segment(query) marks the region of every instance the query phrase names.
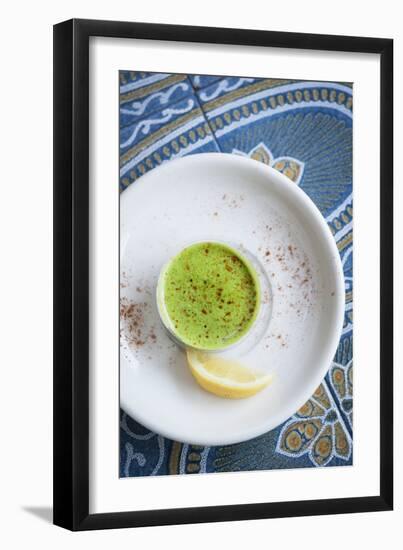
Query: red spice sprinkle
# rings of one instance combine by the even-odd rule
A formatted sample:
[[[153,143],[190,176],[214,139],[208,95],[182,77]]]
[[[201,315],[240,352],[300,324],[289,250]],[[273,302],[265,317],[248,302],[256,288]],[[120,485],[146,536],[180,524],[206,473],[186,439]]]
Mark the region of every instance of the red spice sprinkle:
[[[146,302],[133,302],[124,296],[120,302],[120,317],[122,326],[121,330],[125,335],[129,344],[137,348],[144,346],[149,340],[156,342],[157,338],[154,327],[147,328],[145,325],[145,312],[149,306]]]

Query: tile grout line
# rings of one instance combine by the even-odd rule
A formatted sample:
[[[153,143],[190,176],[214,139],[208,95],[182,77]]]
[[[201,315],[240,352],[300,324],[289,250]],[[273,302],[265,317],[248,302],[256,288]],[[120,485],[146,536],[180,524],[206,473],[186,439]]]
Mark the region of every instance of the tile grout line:
[[[211,136],[212,134],[215,143],[219,151],[219,152],[223,152],[219,144],[219,142],[215,133],[207,117],[207,115],[203,108],[203,107],[199,99],[196,88],[194,86],[189,74],[188,73],[187,77],[191,87],[193,91],[198,105],[200,109],[207,124],[211,131]]]

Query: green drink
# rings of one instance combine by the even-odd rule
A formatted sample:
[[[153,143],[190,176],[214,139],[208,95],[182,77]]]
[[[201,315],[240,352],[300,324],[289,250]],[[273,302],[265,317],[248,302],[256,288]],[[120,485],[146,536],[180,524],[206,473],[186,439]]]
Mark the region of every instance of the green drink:
[[[257,316],[260,304],[260,289],[257,275],[251,264],[234,249],[224,244],[215,242],[204,242],[194,244],[186,248],[168,262],[161,273],[157,291],[157,299],[162,321],[171,333],[184,345],[203,350],[218,350],[223,349],[237,342],[249,331]]]

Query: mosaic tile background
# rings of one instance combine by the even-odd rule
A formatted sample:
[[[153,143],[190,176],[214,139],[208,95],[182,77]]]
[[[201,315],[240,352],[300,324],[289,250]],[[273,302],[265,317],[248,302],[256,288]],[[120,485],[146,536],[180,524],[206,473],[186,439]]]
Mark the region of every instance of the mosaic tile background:
[[[338,83],[193,75],[159,74],[142,72],[120,71],[120,187],[122,191],[149,170],[174,158],[190,154],[219,151],[248,156],[265,163],[284,173],[305,191],[316,204],[327,221],[337,243],[344,269],[346,296],[345,318],[342,336],[333,362],[326,377],[308,402],[287,421],[276,429],[247,442],[230,446],[206,447],[188,445],[165,439],[141,426],[122,411],[120,415],[120,477],[290,468],[352,465],[353,447],[352,293],[352,87],[346,83]]]

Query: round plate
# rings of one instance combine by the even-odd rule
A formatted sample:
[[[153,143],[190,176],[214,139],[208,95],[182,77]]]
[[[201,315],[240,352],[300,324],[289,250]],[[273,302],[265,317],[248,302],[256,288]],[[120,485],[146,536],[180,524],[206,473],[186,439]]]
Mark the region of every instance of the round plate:
[[[216,153],[205,153],[171,161],[148,173],[122,193],[120,206],[121,220],[121,284],[120,297],[121,333],[120,392],[121,406],[129,415],[149,429],[173,440],[208,446],[241,442],[271,430],[289,418],[307,401],[319,385],[328,370],[340,338],[344,309],[344,281],[338,250],[327,224],[314,204],[300,188],[283,175],[260,162],[235,155]],[[264,302],[271,301],[271,320],[260,340],[252,347],[231,349],[225,353],[252,368],[275,374],[273,384],[253,397],[241,400],[226,400],[208,393],[198,386],[187,367],[185,353],[169,339],[158,317],[155,294],[159,272],[164,263],[179,250],[192,242],[210,240],[224,241],[243,248],[258,258],[270,282],[272,292],[262,296]]]

